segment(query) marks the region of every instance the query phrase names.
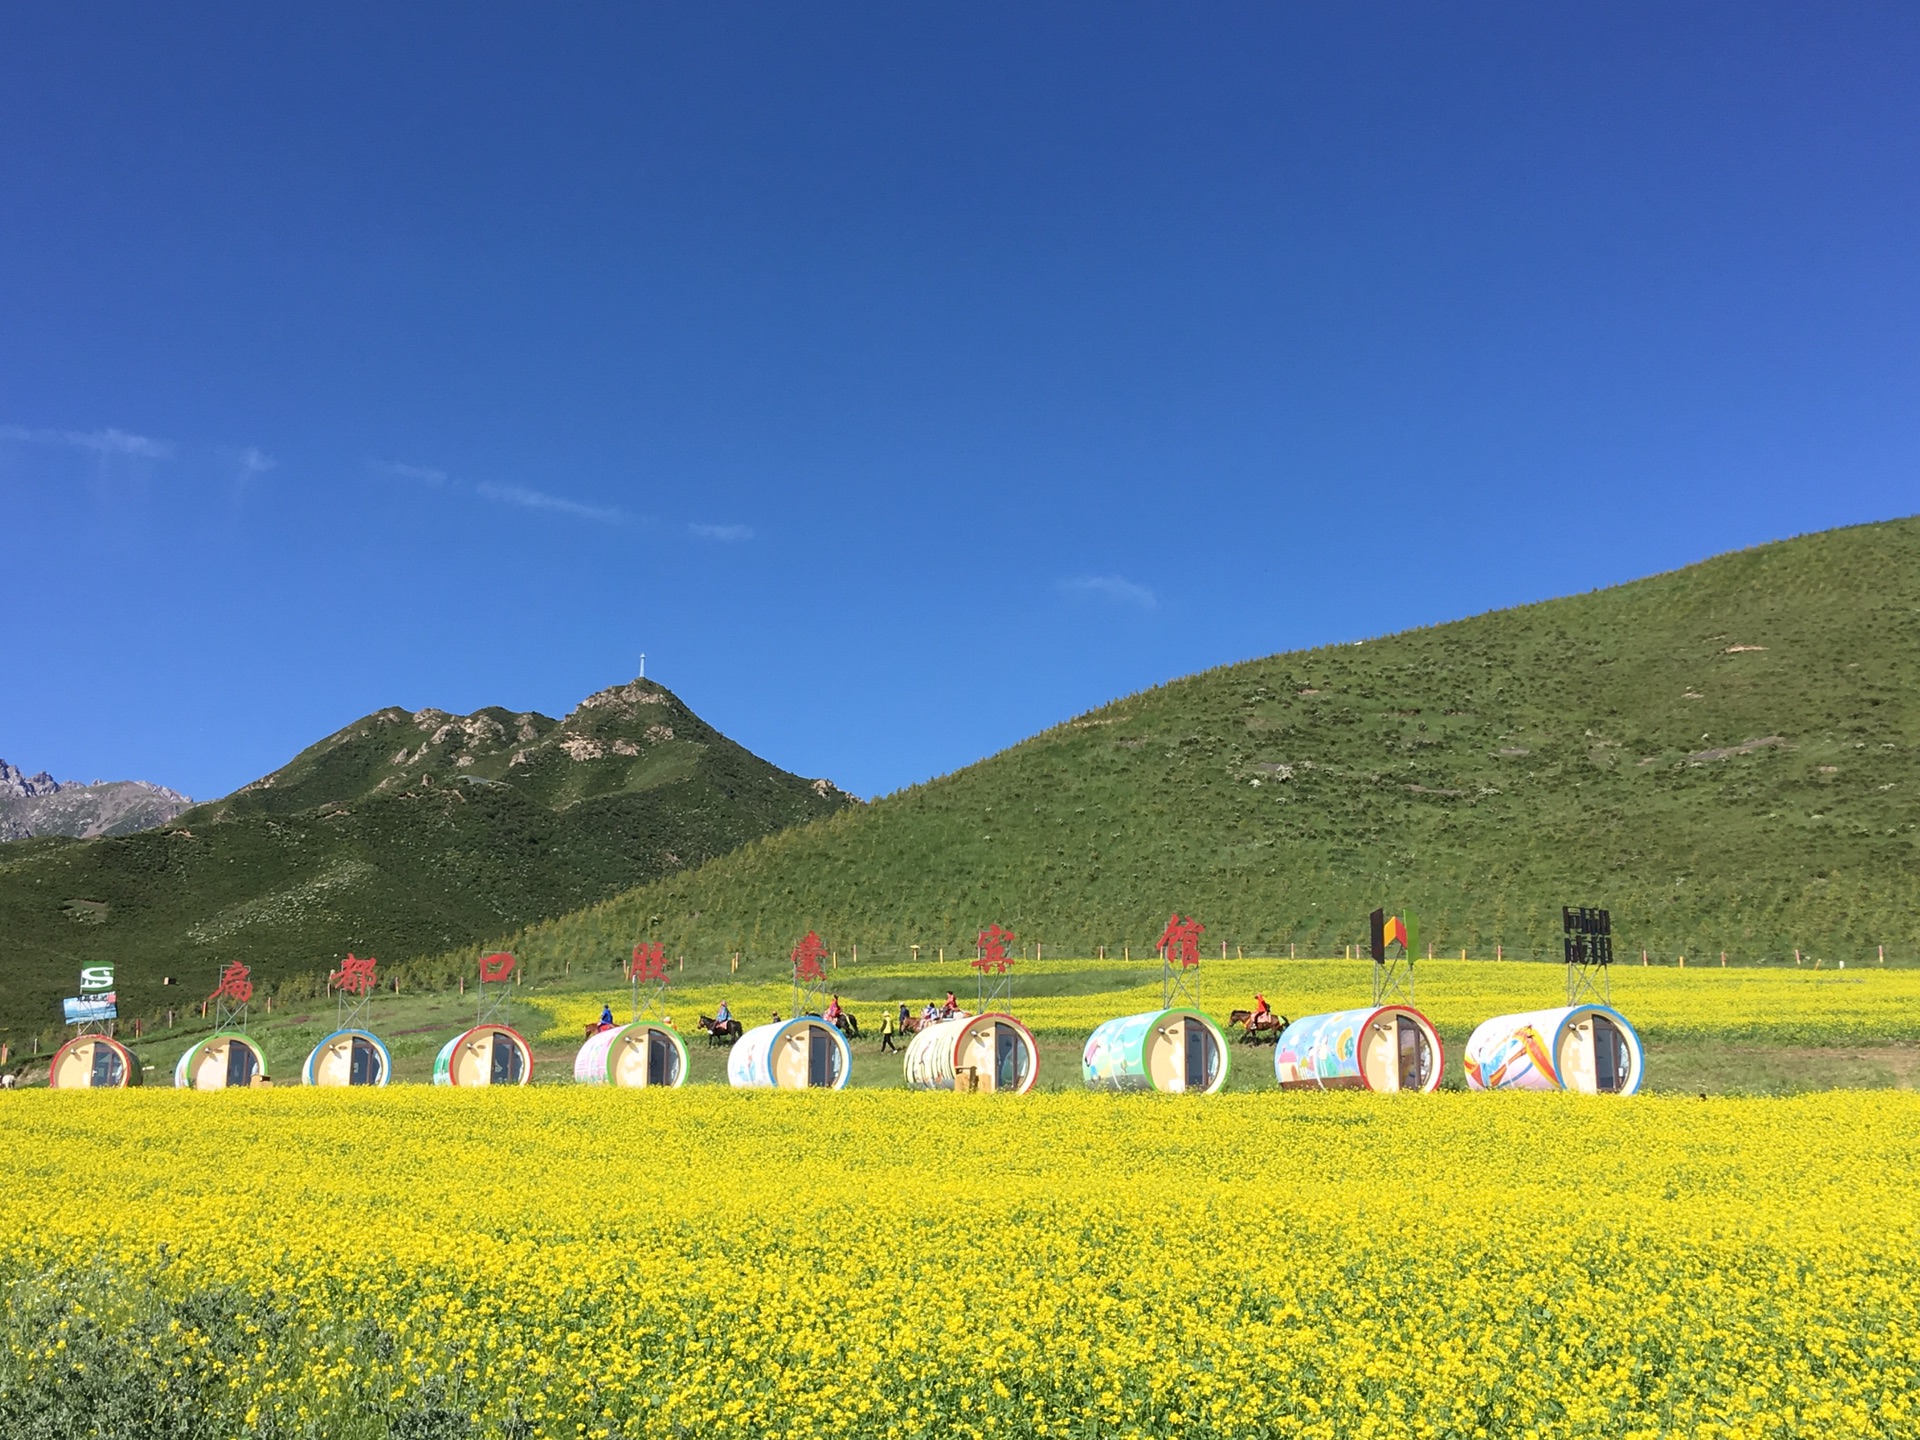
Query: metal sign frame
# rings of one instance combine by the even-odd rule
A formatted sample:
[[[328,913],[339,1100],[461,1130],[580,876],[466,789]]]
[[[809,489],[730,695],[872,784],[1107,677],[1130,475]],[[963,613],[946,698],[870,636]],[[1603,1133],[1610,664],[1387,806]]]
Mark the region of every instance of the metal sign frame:
[[[1370,915],[1370,954],[1373,961],[1373,1004],[1375,1008],[1394,1003],[1415,1004],[1415,963],[1417,951],[1417,923],[1411,915],[1392,918],[1392,925],[1383,908],[1376,908]],[[1390,928],[1396,932],[1389,938]],[[1397,945],[1399,954],[1392,953]]]
[[[635,946],[628,972],[631,988],[630,1023],[637,1023],[644,1018],[663,1022],[667,1019],[664,1004],[670,985],[663,948],[655,941]]]
[[[376,957],[357,958],[349,951],[340,969],[330,973],[329,980],[335,989],[337,1001],[337,1030],[358,1029],[371,1031],[370,1005],[378,986]]]
[[[1191,916],[1182,918],[1177,912],[1171,915],[1156,946],[1162,959],[1162,1009],[1175,1009],[1184,998],[1186,1008],[1202,1010],[1199,992],[1200,962],[1198,938],[1207,928]]]
[[[791,952],[793,989],[793,1019],[805,1015],[824,1016],[825,1008],[821,998],[830,994],[833,981],[820,961],[830,953],[815,931],[810,930]]]
[[[514,974],[517,970],[517,960],[511,954],[500,952],[483,957],[479,963],[477,990],[477,1011],[476,1026],[494,1024],[511,1028],[509,1017]]]
[[[1567,1002],[1569,1006],[1588,1002],[1582,997],[1591,997],[1591,1001],[1610,1007],[1610,972],[1613,958],[1610,911],[1602,907],[1563,907],[1563,950],[1567,968]]]
[[[977,973],[977,1014],[1011,1013],[1013,1001],[1013,967],[1016,959],[1006,953],[1007,947],[1017,941],[1017,934],[1003,929],[997,922],[978,934],[975,960],[970,963]],[[992,1009],[997,1005],[1001,1008],[996,1012]]]

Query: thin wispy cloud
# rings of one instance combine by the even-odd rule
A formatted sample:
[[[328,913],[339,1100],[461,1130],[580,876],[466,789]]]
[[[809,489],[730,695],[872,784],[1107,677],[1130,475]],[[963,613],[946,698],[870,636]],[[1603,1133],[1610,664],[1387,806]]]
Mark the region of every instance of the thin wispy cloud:
[[[753,539],[755,533],[751,527],[741,524],[720,524],[690,523],[687,530],[696,537],[717,542],[740,542]]]
[[[1150,588],[1116,575],[1078,577],[1057,581],[1057,587],[1062,593],[1077,597],[1095,599],[1117,604],[1130,605],[1149,611],[1157,608],[1157,596]]]
[[[65,446],[93,452],[103,457],[120,456],[153,459],[169,458],[174,448],[165,442],[113,428],[91,431],[78,431],[5,425],[0,427],[0,439],[37,444]]]
[[[527,487],[486,482],[476,486],[477,494],[494,502],[560,514],[605,524],[622,524],[626,517],[616,508],[590,505]]]
[[[437,468],[390,461],[371,462],[371,467],[375,472],[395,478],[408,480],[433,486],[443,486],[449,477],[446,471]]]
[[[256,447],[248,446],[234,452],[234,459],[241,473],[242,481],[248,480],[276,468],[277,462],[270,456]]]

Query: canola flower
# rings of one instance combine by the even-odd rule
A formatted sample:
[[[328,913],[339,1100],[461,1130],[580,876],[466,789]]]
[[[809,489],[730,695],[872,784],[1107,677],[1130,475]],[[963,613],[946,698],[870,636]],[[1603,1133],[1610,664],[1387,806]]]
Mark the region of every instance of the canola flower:
[[[461,1092],[414,1087],[381,1091],[14,1093],[0,1098],[13,1164],[0,1243],[0,1406],[9,1417],[54,1416],[64,1433],[320,1436],[1245,1436],[1905,1436],[1920,1430],[1920,1097],[1894,1092],[1712,1101],[1538,1094],[960,1097],[888,1091],[790,1094],[564,1088]]]

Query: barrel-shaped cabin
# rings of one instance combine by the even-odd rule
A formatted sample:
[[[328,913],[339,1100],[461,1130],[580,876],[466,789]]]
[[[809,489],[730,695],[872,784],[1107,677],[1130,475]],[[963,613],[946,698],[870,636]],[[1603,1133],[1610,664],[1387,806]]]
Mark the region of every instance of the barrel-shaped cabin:
[[[136,1055],[117,1040],[104,1035],[83,1035],[67,1041],[55,1053],[50,1061],[49,1088],[121,1088],[143,1085],[144,1076]]]
[[[176,1065],[174,1080],[175,1088],[189,1088],[202,1091],[246,1087],[269,1080],[263,1049],[252,1038],[237,1032],[218,1032],[198,1042],[183,1053]]]
[[[1637,1033],[1621,1014],[1606,1005],[1585,1004],[1490,1018],[1477,1027],[1467,1042],[1464,1067],[1470,1089],[1568,1090],[1583,1093],[1636,1094],[1643,1079],[1644,1052]]]
[[[1424,1093],[1437,1089],[1444,1075],[1444,1051],[1437,1030],[1423,1014],[1409,1006],[1389,1005],[1306,1016],[1291,1023],[1282,1033],[1275,1046],[1275,1077],[1282,1088],[1355,1089],[1387,1092],[1408,1091]]]
[[[728,1058],[728,1081],[734,1088],[812,1088],[845,1089],[850,1077],[851,1051],[839,1028],[820,1016],[802,1016],[783,1022],[772,1022],[746,1031],[733,1045]]]
[[[533,1069],[533,1057],[530,1045],[517,1031],[503,1024],[488,1023],[476,1026],[450,1039],[439,1051],[434,1064],[433,1084],[459,1087],[524,1085],[530,1082]]]
[[[303,1084],[313,1086],[385,1086],[389,1081],[392,1069],[390,1053],[384,1043],[369,1031],[350,1028],[334,1032],[321,1040],[308,1055],[302,1071]]]
[[[1032,1089],[1039,1074],[1039,1050],[1031,1032],[1012,1016],[994,1013],[957,1017],[924,1027],[912,1037],[903,1058],[906,1083],[913,1089],[1022,1094]]]
[[[576,1055],[574,1074],[577,1083],[632,1088],[655,1087],[677,1088],[687,1083],[688,1059],[685,1044],[669,1026],[651,1021],[640,1021],[625,1026],[604,1028],[587,1038]]]
[[[1216,1022],[1199,1010],[1177,1008],[1144,1012],[1104,1022],[1090,1035],[1083,1052],[1083,1080],[1088,1088],[1120,1091],[1147,1090],[1180,1093],[1213,1093],[1225,1086],[1231,1066],[1225,1035]]]

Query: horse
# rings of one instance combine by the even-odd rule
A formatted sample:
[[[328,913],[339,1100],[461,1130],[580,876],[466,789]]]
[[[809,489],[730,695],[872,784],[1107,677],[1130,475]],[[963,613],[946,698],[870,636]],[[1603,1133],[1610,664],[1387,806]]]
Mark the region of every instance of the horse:
[[[851,1011],[843,1009],[838,1019],[834,1022],[848,1040],[859,1039],[860,1029],[857,1019]]]
[[[709,1048],[722,1045],[730,1046],[744,1034],[744,1026],[736,1019],[729,1019],[724,1023],[702,1013],[698,1018],[698,1028],[707,1034]]]
[[[1270,1012],[1257,1022],[1253,1011],[1238,1008],[1230,1013],[1227,1023],[1228,1027],[1243,1026],[1242,1044],[1275,1043],[1291,1022],[1285,1017]]]

